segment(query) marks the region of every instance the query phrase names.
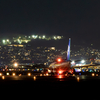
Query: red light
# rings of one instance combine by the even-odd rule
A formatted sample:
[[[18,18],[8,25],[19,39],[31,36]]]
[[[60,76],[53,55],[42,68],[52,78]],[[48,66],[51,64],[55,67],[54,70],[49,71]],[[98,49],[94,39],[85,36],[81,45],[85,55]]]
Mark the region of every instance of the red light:
[[[61,58],[58,58],[57,61],[60,62],[61,62]]]
[[[58,70],[59,74],[62,74],[63,71],[60,70],[59,72]]]

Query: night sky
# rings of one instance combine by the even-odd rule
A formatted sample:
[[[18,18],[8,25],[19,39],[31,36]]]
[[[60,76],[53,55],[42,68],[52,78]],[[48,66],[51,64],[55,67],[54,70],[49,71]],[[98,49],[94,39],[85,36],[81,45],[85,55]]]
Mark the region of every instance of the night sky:
[[[91,44],[91,43],[97,46],[96,43],[99,45],[100,41],[100,0],[0,0],[0,35],[8,34],[13,33],[13,34],[18,33],[28,35],[36,34],[55,35],[63,35],[68,40],[67,38],[71,37],[73,41],[73,43],[83,43]]]

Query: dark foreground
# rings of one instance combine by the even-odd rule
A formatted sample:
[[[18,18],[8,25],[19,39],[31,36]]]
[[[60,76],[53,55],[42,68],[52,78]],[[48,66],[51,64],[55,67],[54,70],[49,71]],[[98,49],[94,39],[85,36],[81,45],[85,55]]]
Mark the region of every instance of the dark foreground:
[[[100,87],[100,76],[81,75],[71,76],[60,75],[50,76],[43,76],[33,75],[29,76],[25,75],[21,76],[14,76],[8,75],[10,76],[4,75],[6,76],[0,76],[0,85],[2,89],[5,88],[11,89],[12,88],[18,89],[22,88],[25,89],[23,88],[27,89],[25,88],[30,89],[34,89],[38,90],[39,89],[44,89],[42,90],[46,89],[47,91],[52,90],[67,90],[65,89],[69,90],[68,89],[72,90],[81,89],[87,88],[85,89],[95,89]]]

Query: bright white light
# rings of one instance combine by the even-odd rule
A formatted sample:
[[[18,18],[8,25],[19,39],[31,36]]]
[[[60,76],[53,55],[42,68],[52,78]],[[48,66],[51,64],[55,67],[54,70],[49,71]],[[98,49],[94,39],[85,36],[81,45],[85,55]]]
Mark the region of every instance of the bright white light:
[[[9,75],[9,73],[6,73],[6,75]]]
[[[32,35],[33,39],[35,36],[36,35]]]
[[[58,39],[55,37],[54,35],[54,39]]]
[[[3,43],[5,43],[5,40],[3,40]]]
[[[85,63],[85,60],[82,60],[81,63]]]
[[[75,61],[72,61],[71,64],[75,64]]]
[[[45,38],[45,35],[43,35],[43,38]]]

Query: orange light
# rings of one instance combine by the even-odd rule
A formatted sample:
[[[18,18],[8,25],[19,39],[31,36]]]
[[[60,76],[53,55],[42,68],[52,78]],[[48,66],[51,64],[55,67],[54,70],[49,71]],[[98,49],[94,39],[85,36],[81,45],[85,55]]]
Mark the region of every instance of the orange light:
[[[5,79],[5,76],[2,76],[2,79]]]
[[[14,76],[17,74],[13,73],[11,74]]]
[[[31,73],[28,73],[28,76],[31,76]]]

